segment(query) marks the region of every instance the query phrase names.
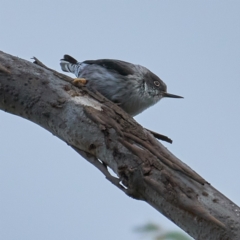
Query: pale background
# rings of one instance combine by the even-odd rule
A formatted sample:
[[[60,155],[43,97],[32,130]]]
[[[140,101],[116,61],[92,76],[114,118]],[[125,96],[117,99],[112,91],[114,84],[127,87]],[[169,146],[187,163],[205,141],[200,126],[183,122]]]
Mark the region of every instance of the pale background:
[[[121,0],[115,1],[45,1],[23,1],[1,0],[0,15],[0,50],[31,61],[31,57],[36,56],[48,66],[59,71],[59,60],[66,52],[79,60],[106,58],[114,58],[144,65],[158,75],[167,83],[169,92],[184,96],[184,99],[165,99],[153,107],[136,117],[137,121],[145,127],[167,135],[174,140],[173,145],[165,144],[172,152],[205,178],[214,186],[237,204],[240,202],[239,177],[240,169],[240,93],[240,1],[162,1],[158,0],[138,1]],[[154,221],[169,230],[177,229],[170,221],[144,202],[134,200],[126,196],[106,180],[101,173],[80,157],[67,145],[42,128],[24,119],[0,111],[0,239],[9,240],[67,239],[104,240],[140,239],[132,229],[149,221]]]

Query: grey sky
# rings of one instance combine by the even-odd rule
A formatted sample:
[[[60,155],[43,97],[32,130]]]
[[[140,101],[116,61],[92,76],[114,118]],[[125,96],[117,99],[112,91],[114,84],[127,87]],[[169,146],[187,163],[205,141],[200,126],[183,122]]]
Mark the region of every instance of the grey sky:
[[[132,1],[23,1],[1,0],[0,17],[0,50],[28,60],[35,55],[48,66],[60,71],[59,60],[66,52],[79,60],[106,58],[119,59],[144,65],[164,80],[168,86],[168,92],[186,97],[182,100],[166,99],[136,117],[138,122],[149,129],[165,134],[174,140],[173,145],[165,144],[172,152],[205,178],[209,182],[237,204],[240,202],[239,184],[240,180],[240,127],[240,28],[239,1]],[[106,240],[139,239],[132,231],[133,227],[153,220],[168,229],[176,229],[172,223],[145,203],[130,199],[104,179],[98,171],[75,153],[72,149],[45,130],[28,121],[0,111],[0,238],[5,240],[22,239],[45,239],[72,240],[79,239],[90,240],[95,239]]]

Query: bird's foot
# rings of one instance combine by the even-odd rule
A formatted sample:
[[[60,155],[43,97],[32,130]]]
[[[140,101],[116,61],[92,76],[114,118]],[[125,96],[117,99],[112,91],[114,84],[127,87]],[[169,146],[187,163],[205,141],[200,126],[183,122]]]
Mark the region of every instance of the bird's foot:
[[[73,84],[76,86],[80,86],[85,85],[87,84],[87,80],[84,78],[76,78],[73,80]]]

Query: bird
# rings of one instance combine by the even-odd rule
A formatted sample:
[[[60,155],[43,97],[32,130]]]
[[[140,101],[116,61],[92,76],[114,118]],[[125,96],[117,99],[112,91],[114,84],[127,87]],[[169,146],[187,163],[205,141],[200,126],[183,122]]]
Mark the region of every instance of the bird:
[[[79,62],[69,55],[64,55],[63,59],[60,60],[61,69],[65,72],[73,73],[79,80],[83,79],[87,88],[96,90],[111,101],[115,103],[126,112],[133,117],[139,114],[162,99],[163,98],[184,98],[180,96],[168,93],[166,84],[156,75],[144,66],[139,65],[119,60],[111,59],[87,60]]]

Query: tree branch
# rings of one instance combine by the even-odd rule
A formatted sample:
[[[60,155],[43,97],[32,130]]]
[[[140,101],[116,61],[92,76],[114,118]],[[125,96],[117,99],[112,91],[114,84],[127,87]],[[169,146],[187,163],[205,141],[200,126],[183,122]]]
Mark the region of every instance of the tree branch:
[[[177,158],[155,139],[152,134],[141,126],[120,108],[99,94],[90,91],[84,86],[77,87],[72,84],[73,79],[48,68],[44,65],[40,66],[7,54],[0,52],[0,109],[27,119],[41,126],[64,141],[102,172],[107,179],[129,196],[145,201],[167,217],[196,239],[240,239],[239,207],[237,206],[211,186],[200,176]],[[119,178],[114,177],[106,170],[109,166]]]

